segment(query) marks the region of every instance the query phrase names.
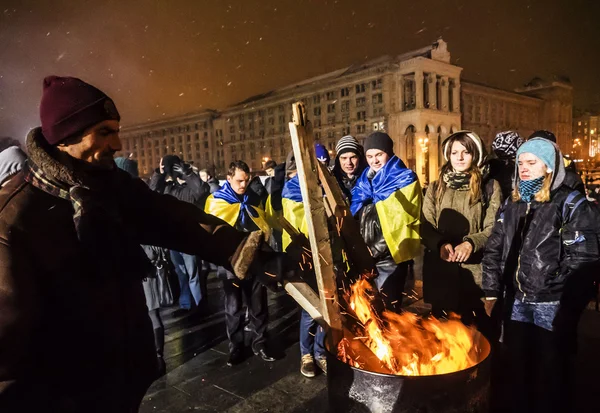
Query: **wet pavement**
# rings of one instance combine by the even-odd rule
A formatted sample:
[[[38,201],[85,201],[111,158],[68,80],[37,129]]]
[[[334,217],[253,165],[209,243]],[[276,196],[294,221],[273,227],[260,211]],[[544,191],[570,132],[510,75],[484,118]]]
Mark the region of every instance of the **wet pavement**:
[[[162,310],[166,333],[165,355],[167,364],[167,375],[155,382],[149,390],[140,410],[141,413],[162,412],[174,413],[187,411],[240,413],[271,412],[291,413],[310,412],[327,412],[326,376],[320,375],[310,380],[300,374],[300,359],[298,339],[299,309],[295,302],[282,290],[276,293],[269,292],[269,344],[279,360],[268,364],[249,352],[247,359],[241,364],[231,368],[226,366],[228,355],[228,343],[225,331],[224,315],[219,281],[212,275],[208,278],[210,315],[199,320],[193,317],[173,318],[169,316],[176,307]],[[580,350],[577,359],[577,405],[572,412],[600,412],[598,398],[600,383],[596,378],[600,368],[600,313],[590,309],[584,313],[580,326]],[[423,309],[422,301],[411,301],[412,308]]]

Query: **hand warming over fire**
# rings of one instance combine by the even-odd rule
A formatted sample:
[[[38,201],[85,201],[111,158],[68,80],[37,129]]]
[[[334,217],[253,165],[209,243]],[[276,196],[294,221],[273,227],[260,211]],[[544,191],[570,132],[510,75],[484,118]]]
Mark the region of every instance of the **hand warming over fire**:
[[[467,241],[465,241],[454,248],[454,257],[453,261],[456,262],[466,262],[469,258],[473,250],[473,247],[471,243]]]
[[[455,254],[455,252],[451,244],[448,243],[441,246],[440,251],[440,258],[445,261],[450,262],[454,262]]]

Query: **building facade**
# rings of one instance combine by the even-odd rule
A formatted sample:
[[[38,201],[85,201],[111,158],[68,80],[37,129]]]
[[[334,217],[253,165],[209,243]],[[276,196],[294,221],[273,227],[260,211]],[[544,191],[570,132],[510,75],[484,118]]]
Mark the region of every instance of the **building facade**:
[[[450,133],[463,129],[473,130],[481,136],[488,146],[497,132],[510,129],[518,131],[525,136],[537,129],[548,129],[555,132],[561,145],[570,140],[572,123],[572,88],[568,83],[535,81],[517,92],[509,92],[461,80],[462,68],[452,64],[446,42],[440,39],[430,46],[395,57],[386,56],[360,65],[355,65],[251,98],[221,111],[211,110],[155,122],[122,128],[123,154],[139,159],[141,174],[148,175],[159,165],[162,155],[173,153],[201,168],[212,168],[221,177],[232,160],[242,159],[254,170],[261,170],[269,158],[281,163],[291,149],[289,124],[292,120],[292,102],[303,101],[316,138],[333,153],[338,138],[350,134],[362,141],[373,130],[385,130],[394,140],[396,153],[417,173],[424,184],[437,178],[439,166],[443,163],[442,142]]]
[[[573,124],[573,142],[570,151],[573,158],[576,159],[595,158],[599,153],[600,149],[598,142],[598,130],[600,122],[600,117],[596,115],[584,114],[574,119]]]

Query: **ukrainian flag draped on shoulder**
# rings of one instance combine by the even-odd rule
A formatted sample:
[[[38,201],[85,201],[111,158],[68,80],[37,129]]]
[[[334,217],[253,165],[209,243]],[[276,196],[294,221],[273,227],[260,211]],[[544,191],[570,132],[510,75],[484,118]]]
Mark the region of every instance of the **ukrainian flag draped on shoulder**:
[[[308,230],[304,215],[304,210],[298,175],[296,175],[285,183],[282,193],[282,209],[284,218],[295,228],[308,237]],[[284,230],[282,238],[283,250],[285,251],[291,242],[291,236]]]
[[[248,224],[247,220],[251,219],[258,228],[264,232],[266,239],[270,234],[270,229],[265,219],[265,213],[260,204],[259,197],[251,197],[246,193],[241,197],[233,191],[229,182],[226,182],[220,189],[209,196],[205,205],[205,212],[215,216],[223,220],[234,228],[239,218],[242,228],[248,228]]]
[[[397,156],[393,156],[375,175],[371,181],[368,177],[370,167],[364,171],[352,191],[351,214],[356,215],[363,206],[374,202],[381,225],[383,236],[395,262],[399,263],[407,261],[419,255],[420,251],[420,236],[419,231],[422,197],[422,192],[416,174],[406,166]]]

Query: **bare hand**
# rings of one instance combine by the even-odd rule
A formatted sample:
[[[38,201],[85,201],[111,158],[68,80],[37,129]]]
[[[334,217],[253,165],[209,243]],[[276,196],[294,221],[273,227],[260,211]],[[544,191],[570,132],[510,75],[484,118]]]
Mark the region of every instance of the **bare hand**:
[[[444,244],[440,249],[440,258],[445,261],[450,262],[454,262],[455,252],[451,244],[447,243],[449,244]]]
[[[473,251],[473,247],[471,243],[467,241],[466,241],[456,246],[454,250],[455,254],[454,259],[455,262],[466,262],[469,258]]]
[[[482,299],[486,313],[489,316],[487,317],[491,317],[492,313],[496,303],[497,303],[497,299],[492,299],[488,300],[486,299]]]
[[[164,174],[164,171],[163,158],[161,158],[160,163],[159,170],[161,174]]]

